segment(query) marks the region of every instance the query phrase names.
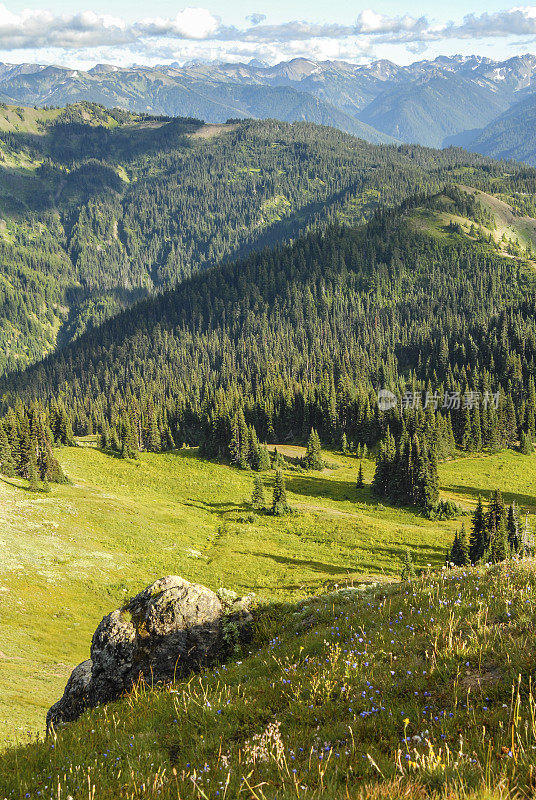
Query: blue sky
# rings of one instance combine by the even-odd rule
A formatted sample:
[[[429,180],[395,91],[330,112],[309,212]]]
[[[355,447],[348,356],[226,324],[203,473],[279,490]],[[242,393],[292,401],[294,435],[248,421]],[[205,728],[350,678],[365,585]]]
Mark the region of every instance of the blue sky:
[[[267,2],[260,0],[203,0],[183,6],[164,0],[113,0],[92,0],[91,5],[82,0],[9,0],[0,6],[0,60],[15,63],[26,61],[63,64],[84,69],[99,61],[121,65],[184,62],[192,59],[246,61],[254,58],[271,63],[301,56],[319,59],[341,59],[362,63],[383,57],[401,64],[442,55],[475,53],[499,60],[527,52],[536,52],[536,5],[506,6],[502,3],[476,0],[469,5],[459,0],[441,4],[429,2],[418,7],[402,0],[349,5],[341,0],[320,3],[316,0],[271,0]]]

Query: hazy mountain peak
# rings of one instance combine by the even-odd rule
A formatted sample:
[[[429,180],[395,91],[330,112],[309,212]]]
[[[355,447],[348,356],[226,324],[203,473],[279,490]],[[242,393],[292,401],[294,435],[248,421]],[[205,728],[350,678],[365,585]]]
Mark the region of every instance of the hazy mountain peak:
[[[100,63],[95,65],[95,66],[88,70],[88,73],[93,75],[106,74],[116,72],[118,72],[120,68],[114,65]]]

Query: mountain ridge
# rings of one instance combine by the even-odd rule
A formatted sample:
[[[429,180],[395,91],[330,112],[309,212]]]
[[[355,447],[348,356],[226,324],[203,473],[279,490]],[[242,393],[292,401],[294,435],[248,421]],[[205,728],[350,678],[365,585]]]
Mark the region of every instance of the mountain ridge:
[[[424,186],[435,191],[457,171],[474,170],[484,179],[486,169],[503,171],[495,162],[459,151],[441,153],[412,146],[372,145],[337,130],[302,122],[290,124],[271,120],[208,125],[193,118],[152,117],[82,102],[62,110],[0,106],[0,173],[3,177],[3,191],[0,197],[0,250],[3,260],[0,311],[0,338],[3,344],[0,372],[24,367],[142,297],[173,285],[199,269],[289,240],[310,228],[337,219],[350,225],[366,221],[380,204],[393,205]]]
[[[342,61],[322,61],[300,58],[272,65],[212,62],[129,67],[98,64],[86,71],[58,66],[0,64],[0,93],[10,101],[27,105],[63,105],[84,100],[144,113],[199,117],[211,122],[223,122],[229,117],[279,118],[285,121],[303,120],[332,125],[372,141],[390,141],[392,137],[420,144],[440,146],[450,137],[458,136],[471,129],[482,128],[536,89],[536,56],[528,54],[500,61],[474,56],[440,57],[403,66],[382,60],[363,65]]]

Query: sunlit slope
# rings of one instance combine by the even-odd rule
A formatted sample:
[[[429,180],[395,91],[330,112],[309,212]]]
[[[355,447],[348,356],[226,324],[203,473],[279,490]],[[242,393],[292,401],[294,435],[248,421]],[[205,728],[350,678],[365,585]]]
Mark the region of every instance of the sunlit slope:
[[[41,730],[46,709],[58,695],[73,665],[87,656],[90,637],[102,615],[155,578],[172,572],[215,588],[224,586],[266,598],[290,598],[319,591],[327,584],[367,580],[372,576],[390,579],[398,574],[400,557],[408,545],[419,565],[441,566],[454,531],[462,521],[432,522],[409,510],[377,504],[369,489],[375,463],[364,461],[365,489],[356,489],[358,460],[338,454],[329,455],[335,468],[321,473],[287,471],[288,497],[297,514],[281,519],[250,513],[253,474],[200,459],[194,449],[164,455],[142,454],[136,462],[110,457],[91,447],[61,449],[57,454],[73,485],[54,486],[50,494],[35,494],[13,481],[0,482],[0,728],[11,737],[25,729]],[[534,512],[532,488],[536,483],[536,458],[509,453],[456,460],[440,465],[442,492],[470,510],[479,492],[500,485],[507,498]],[[267,503],[274,473],[265,473]]]
[[[0,796],[7,798],[129,799],[192,800],[214,798],[339,800],[344,797],[365,800],[421,800],[426,797],[472,800],[498,800],[502,797],[533,796],[536,738],[531,680],[536,664],[532,643],[536,612],[536,573],[533,559],[487,567],[426,574],[414,581],[349,590],[343,589],[318,597],[257,610],[255,640],[226,664],[161,690],[137,688],[128,698],[84,714],[77,722],[59,729],[55,737],[0,754]]]

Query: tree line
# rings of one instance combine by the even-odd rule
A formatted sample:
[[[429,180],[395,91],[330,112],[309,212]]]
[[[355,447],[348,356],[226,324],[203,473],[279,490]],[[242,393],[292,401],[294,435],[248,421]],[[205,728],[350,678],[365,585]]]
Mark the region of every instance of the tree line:
[[[536,392],[533,378],[536,357],[535,278],[529,264],[500,256],[488,246],[467,239],[441,240],[416,231],[410,217],[417,200],[398,211],[380,210],[366,227],[354,228],[337,225],[311,232],[292,244],[261,252],[192,277],[174,289],[124,312],[24,373],[5,379],[0,386],[4,412],[22,402],[29,409],[38,407],[54,440],[66,444],[72,435],[100,434],[102,447],[132,458],[141,450],[157,451],[196,444],[207,457],[227,459],[238,466],[262,470],[269,464],[266,443],[307,439],[313,429],[319,440],[347,449],[379,446],[374,488],[378,495],[421,506],[431,515],[448,516],[453,510],[437,504],[437,461],[452,454],[456,448],[472,451],[517,447],[531,453],[536,436]],[[390,388],[396,400],[392,408],[383,412],[378,405],[378,388]],[[60,401],[64,420],[60,431],[57,422]]]
[[[514,502],[507,507],[499,490],[494,489],[486,510],[480,495],[473,513],[469,537],[464,526],[455,533],[454,541],[447,555],[447,562],[458,567],[481,563],[496,563],[511,557],[526,557],[535,555],[534,536],[526,519],[521,521],[519,509]]]

